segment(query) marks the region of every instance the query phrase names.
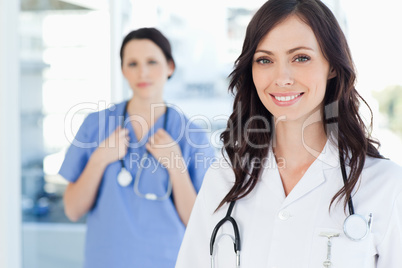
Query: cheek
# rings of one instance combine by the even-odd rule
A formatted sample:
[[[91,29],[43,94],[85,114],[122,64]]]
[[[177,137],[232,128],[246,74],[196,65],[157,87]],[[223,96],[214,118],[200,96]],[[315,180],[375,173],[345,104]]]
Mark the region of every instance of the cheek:
[[[131,71],[132,72],[128,71],[130,72],[125,72],[124,75],[125,78],[130,85],[135,84],[137,80],[136,77],[135,73]]]
[[[155,78],[159,78],[163,80],[166,78],[167,80],[168,72],[167,68],[166,68],[159,66],[155,68],[152,73]]]
[[[138,69],[136,68],[131,67],[131,68],[127,66],[125,67],[123,67],[122,71],[124,76],[127,77],[133,78],[134,77],[137,75]]]
[[[261,72],[253,72],[253,79],[256,90],[258,97],[262,103],[265,107],[265,108],[269,110],[269,108],[271,101],[270,102],[271,97],[267,94],[267,90],[271,84],[272,83],[272,79],[268,78],[271,77],[265,73]]]
[[[308,77],[309,82],[311,85],[315,84],[316,86],[317,94],[322,94],[318,92],[326,93],[325,92],[328,81],[329,69],[329,67],[325,66],[318,66],[320,67],[313,69],[315,70],[311,70],[310,74],[316,74],[314,75],[306,76],[307,79]],[[323,70],[327,70],[328,68],[328,72]]]
[[[272,82],[271,75],[265,71],[265,72],[258,70],[253,69],[252,74],[254,84],[257,90],[257,92],[262,93],[267,89]]]
[[[321,70],[323,69],[315,68],[311,68],[311,69],[300,71],[302,72],[297,72],[294,77],[295,81],[305,87],[311,91],[314,91],[316,95],[319,95],[321,91],[325,92],[327,81],[327,74],[326,74]]]
[[[308,82],[310,86],[310,88],[313,87],[315,91],[315,95],[318,97],[323,98],[325,94],[327,83],[327,79],[321,76],[317,76],[317,77],[310,79],[310,81]]]

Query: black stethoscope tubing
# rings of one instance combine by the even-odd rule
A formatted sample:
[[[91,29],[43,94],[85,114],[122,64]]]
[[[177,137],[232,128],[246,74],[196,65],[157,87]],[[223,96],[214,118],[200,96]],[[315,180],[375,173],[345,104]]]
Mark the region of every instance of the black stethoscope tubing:
[[[237,252],[241,250],[240,245],[240,238],[239,229],[237,224],[233,217],[231,215],[234,206],[236,202],[237,201],[231,201],[226,216],[220,221],[218,223],[214,229],[211,237],[210,244],[210,255],[214,254],[213,253],[214,244],[218,230],[226,221],[229,221],[233,226],[234,231],[235,235],[235,239],[234,248],[235,252]]]

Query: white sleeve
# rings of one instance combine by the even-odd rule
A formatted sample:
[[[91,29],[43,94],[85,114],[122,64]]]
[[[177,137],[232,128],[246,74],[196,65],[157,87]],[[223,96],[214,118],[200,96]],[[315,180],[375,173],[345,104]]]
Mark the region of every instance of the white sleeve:
[[[391,216],[389,220],[389,225],[384,237],[382,241],[378,247],[378,257],[377,268],[382,268],[401,267],[402,261],[402,194],[399,194],[394,203]]]
[[[211,235],[209,226],[210,226],[209,222],[211,218],[211,212],[207,211],[205,203],[205,195],[209,192],[205,184],[203,184],[197,198],[191,214],[180,250],[175,268],[204,268],[210,266],[209,244]]]

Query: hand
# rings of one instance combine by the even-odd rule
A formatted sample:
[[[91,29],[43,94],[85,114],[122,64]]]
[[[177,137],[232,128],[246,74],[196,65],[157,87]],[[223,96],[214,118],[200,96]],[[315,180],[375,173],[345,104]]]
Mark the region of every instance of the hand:
[[[164,129],[160,129],[152,136],[151,136],[146,144],[146,148],[164,167],[169,169],[173,168],[177,168],[182,169],[185,167],[182,157],[182,153],[180,147]]]
[[[114,162],[123,158],[127,153],[127,149],[129,142],[129,133],[127,129],[118,126],[114,132],[109,135],[109,137],[104,140],[98,147],[97,152],[102,160],[107,164]]]

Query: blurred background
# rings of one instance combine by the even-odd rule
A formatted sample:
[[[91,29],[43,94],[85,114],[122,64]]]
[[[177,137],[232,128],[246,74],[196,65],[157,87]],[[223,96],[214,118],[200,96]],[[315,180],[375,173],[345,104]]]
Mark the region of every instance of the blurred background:
[[[11,251],[7,261],[0,261],[0,267],[21,268],[77,268],[82,266],[85,231],[85,217],[76,223],[70,223],[64,214],[62,198],[66,183],[57,173],[63,160],[65,152],[86,115],[90,112],[101,109],[130,97],[131,92],[120,71],[119,49],[123,36],[131,30],[141,27],[158,27],[171,41],[177,70],[165,90],[165,101],[174,103],[188,116],[201,123],[211,122],[211,143],[219,149],[219,135],[231,110],[232,98],[227,91],[229,74],[241,50],[247,24],[254,13],[265,1],[261,0],[214,0],[194,1],[168,0],[19,0],[13,11],[6,11],[10,6],[10,0],[0,0],[0,12],[10,19],[0,21],[3,52],[8,57],[13,53],[18,62],[10,65],[18,71],[14,97],[14,102],[5,99],[11,89],[3,85],[2,103],[3,111],[16,110],[11,124],[15,132],[12,137],[15,142],[4,141],[8,134],[7,117],[0,120],[2,152],[18,148],[13,160],[4,153],[0,163],[2,169],[17,167],[19,172],[13,172],[14,182],[7,181],[7,173],[3,171],[0,185],[2,188],[1,208],[12,212],[0,213],[0,231],[4,252]],[[402,10],[401,0],[385,0],[380,3],[370,0],[326,0],[325,2],[335,13],[348,39],[358,73],[357,89],[370,105],[374,114],[373,137],[382,141],[381,153],[402,165],[402,73],[400,49],[402,45],[402,20],[399,15]],[[10,34],[17,34],[17,48],[9,49],[4,44]],[[1,57],[3,75],[9,67],[6,57]],[[9,183],[18,188],[16,192],[4,190]],[[362,109],[362,114],[368,119],[368,109]]]

